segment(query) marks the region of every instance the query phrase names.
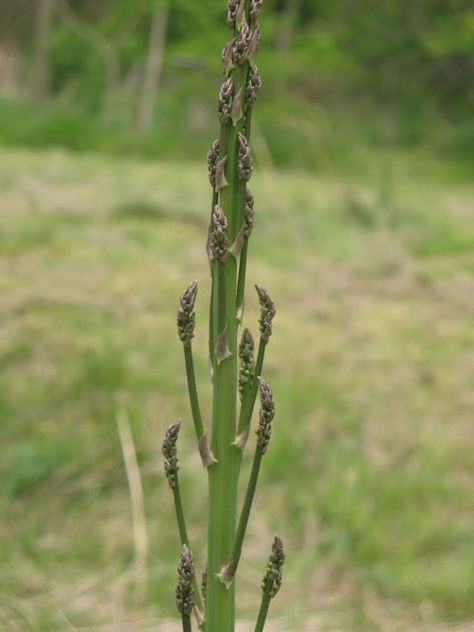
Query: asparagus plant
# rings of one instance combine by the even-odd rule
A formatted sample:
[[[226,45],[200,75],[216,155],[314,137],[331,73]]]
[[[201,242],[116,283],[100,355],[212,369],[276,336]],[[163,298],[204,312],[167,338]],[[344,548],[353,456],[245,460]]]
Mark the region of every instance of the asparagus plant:
[[[197,443],[203,466],[207,469],[209,486],[207,562],[200,590],[197,584],[180,492],[176,445],[181,423],[177,421],[168,428],[163,445],[166,475],[173,494],[182,551],[178,569],[179,581],[176,593],[178,609],[182,616],[183,630],[192,630],[190,615],[194,609],[198,626],[207,632],[233,632],[235,624],[235,579],[256,489],[260,467],[270,441],[275,408],[271,389],[262,376],[265,354],[271,335],[275,306],[268,292],[260,286],[255,286],[260,304],[259,339],[256,359],[254,338],[248,328],[244,329],[238,342],[238,332],[243,320],[248,247],[254,223],[254,198],[248,186],[253,169],[250,141],[252,113],[261,85],[260,75],[254,60],[260,38],[259,14],[263,0],[227,0],[227,22],[232,34],[222,53],[224,80],[219,91],[217,111],[220,127],[219,137],[212,142],[208,155],[208,174],[212,189],[210,221],[207,240],[207,250],[211,274],[211,288],[209,318],[209,362],[213,391],[211,429],[208,435],[201,414],[192,347],[196,324],[195,307],[198,288],[196,280],[181,295],[177,318],[178,333],[183,347],[189,398]],[[270,602],[281,584],[281,568],[284,558],[282,541],[276,536],[264,581],[262,601],[255,630],[263,629]],[[238,491],[242,457],[248,442],[255,403],[260,392],[260,409],[252,466],[242,506],[238,513]]]

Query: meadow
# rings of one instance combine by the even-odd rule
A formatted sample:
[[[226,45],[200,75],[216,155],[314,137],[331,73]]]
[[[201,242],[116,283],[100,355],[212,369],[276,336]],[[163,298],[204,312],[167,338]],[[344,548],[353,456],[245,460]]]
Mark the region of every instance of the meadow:
[[[265,374],[274,389],[277,412],[272,443],[265,461],[241,567],[237,602],[243,631],[255,616],[268,543],[276,532],[285,540],[287,552],[283,588],[272,605],[270,632],[474,631],[473,431],[474,379],[474,186],[464,165],[435,159],[420,150],[393,152],[358,150],[347,167],[327,164],[317,172],[257,168],[252,184],[258,204],[247,279],[265,284],[278,306]],[[192,542],[204,543],[206,476],[196,452],[175,318],[179,295],[192,279],[200,281],[195,356],[205,415],[209,415],[206,315],[210,282],[205,246],[210,196],[205,162],[177,163],[43,149],[0,148],[0,334],[0,629],[39,632],[172,630],[175,616],[174,589],[178,544],[171,498],[162,469],[161,442],[166,426],[177,417],[183,418],[181,475]],[[143,482],[149,545],[147,564],[136,578],[129,492],[117,426],[117,413],[127,409]],[[249,290],[244,325],[257,329],[257,300]],[[195,544],[198,568],[205,555]]]

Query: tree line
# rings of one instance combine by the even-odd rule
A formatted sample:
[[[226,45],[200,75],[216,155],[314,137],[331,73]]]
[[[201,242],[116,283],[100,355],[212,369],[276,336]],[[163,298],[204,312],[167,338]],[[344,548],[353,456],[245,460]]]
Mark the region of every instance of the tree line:
[[[452,120],[468,118],[471,113],[474,84],[474,12],[469,0],[366,0],[363,4],[345,0],[265,0],[268,23],[261,49],[261,63],[267,77],[266,94],[272,96],[284,93],[300,101],[334,107],[382,108],[416,118],[417,112],[437,112]],[[160,96],[178,90],[181,96],[194,89],[194,74],[219,73],[214,54],[222,35],[222,17],[227,9],[223,0],[86,0],[3,0],[0,6],[0,54],[6,67],[8,60],[16,60],[16,90],[40,103],[54,99],[70,102],[92,113],[102,113],[126,107],[136,127],[145,129],[153,123],[155,108]],[[0,73],[0,95],[6,89]]]

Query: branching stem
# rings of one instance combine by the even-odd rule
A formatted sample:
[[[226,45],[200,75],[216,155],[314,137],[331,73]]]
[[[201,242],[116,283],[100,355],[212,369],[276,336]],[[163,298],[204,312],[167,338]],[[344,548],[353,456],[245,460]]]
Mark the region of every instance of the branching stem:
[[[182,620],[183,632],[192,632],[191,619],[190,617],[184,614],[182,614]]]
[[[184,351],[185,363],[189,397],[192,413],[197,439],[200,440],[204,433],[204,427],[201,414],[197,390],[194,365],[192,347],[190,346],[184,346]]]
[[[236,315],[238,324],[241,324],[243,319],[244,305],[244,296],[245,290],[246,274],[248,251],[248,238],[245,238],[241,253],[240,252],[239,271],[237,289],[236,305],[237,311]]]
[[[261,632],[263,631],[270,604],[271,598],[271,586],[269,583],[265,588],[262,595],[261,603],[256,624],[255,628],[255,632]]]
[[[172,488],[175,507],[176,516],[180,538],[181,546],[186,545],[190,547],[189,537],[188,537],[181,496],[178,473],[176,475],[176,482],[175,487]],[[197,621],[200,626],[201,630],[205,631],[205,624],[203,620],[203,615],[204,609],[199,587],[195,575],[192,580],[194,595],[194,600],[195,604],[194,609]],[[184,626],[184,615],[183,618],[183,630]]]
[[[263,454],[261,448],[257,445],[255,452],[245,497],[239,520],[229,563],[225,565],[221,571],[220,576],[221,581],[228,587],[232,584],[241,557],[242,547],[246,532],[253,502],[260,469],[261,461]]]

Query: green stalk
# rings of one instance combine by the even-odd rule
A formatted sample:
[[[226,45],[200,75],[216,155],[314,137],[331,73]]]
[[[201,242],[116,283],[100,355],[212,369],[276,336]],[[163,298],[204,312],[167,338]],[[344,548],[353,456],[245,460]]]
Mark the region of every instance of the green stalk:
[[[238,324],[242,324],[244,309],[244,298],[246,277],[246,273],[248,253],[248,238],[245,238],[241,253],[240,252],[239,268],[236,303],[236,315]]]
[[[190,616],[182,614],[182,622],[183,632],[192,632],[192,629]]]
[[[202,419],[197,390],[192,349],[192,346],[184,346],[185,363],[188,387],[188,391],[197,440],[202,461],[204,466],[207,467],[214,462],[214,458],[209,448],[208,440]]]
[[[258,445],[254,454],[251,472],[249,479],[244,501],[241,512],[230,558],[231,562],[224,566],[220,574],[221,578],[225,585],[230,585],[233,581],[241,555],[243,542],[245,537],[258,479],[263,453]]]
[[[199,402],[196,381],[192,348],[192,340],[194,336],[195,324],[195,304],[197,293],[197,283],[195,280],[183,293],[180,298],[180,305],[177,315],[178,335],[183,344],[188,390],[193,420],[200,454],[204,466],[208,466],[215,461],[210,450],[207,436],[202,419]]]
[[[188,385],[188,391],[192,413],[197,439],[200,440],[204,433],[204,427],[200,410],[197,391],[192,348],[191,346],[185,346],[184,350],[186,373]]]
[[[244,305],[244,299],[249,240],[253,227],[253,197],[247,189],[247,200],[244,199],[244,189],[240,203],[243,217],[246,224],[245,238],[240,257],[237,293],[237,319],[240,325],[243,319]],[[247,68],[246,83],[246,101],[247,105],[244,128],[246,138],[250,139],[253,105],[256,99],[256,95],[261,86],[261,81],[255,65],[250,72]],[[250,196],[251,203],[247,208],[246,201],[249,202],[248,196]]]
[[[227,163],[226,170],[228,174],[232,174],[229,179],[229,185],[221,191],[220,202],[222,207],[228,215],[229,219],[229,234],[231,237],[231,244],[236,234],[236,228],[238,219],[236,210],[235,197],[238,184],[236,176],[237,158],[237,129],[232,126],[230,130],[227,151]]]
[[[212,272],[212,266],[211,269],[211,289],[210,294],[209,317],[209,330],[208,334],[209,354],[208,363],[209,361],[209,369],[212,377],[214,368],[213,365],[213,356],[216,342],[214,335],[214,307],[213,303],[214,301],[215,287],[214,275]]]
[[[176,485],[173,489],[173,496],[174,500],[176,517],[177,521],[181,544],[181,545],[185,544],[190,545],[186,527],[183,508],[182,503],[178,477],[176,477]]]
[[[246,230],[239,260],[239,267],[236,302],[236,318],[239,325],[242,324],[245,304],[245,293],[246,275],[248,255],[248,249],[249,235]],[[244,222],[245,220],[245,212],[244,214]]]
[[[222,123],[219,147],[219,165],[225,165],[224,178],[221,173],[216,179],[219,193],[219,213],[214,212],[211,228],[210,248],[213,259],[213,339],[211,343],[213,374],[213,406],[211,448],[218,462],[208,468],[209,486],[208,574],[206,603],[208,632],[233,632],[235,621],[235,585],[228,588],[219,580],[218,573],[231,554],[236,526],[238,481],[238,455],[232,446],[237,428],[237,324],[236,315],[237,275],[237,259],[240,253],[238,237],[243,225],[242,201],[245,184],[239,176],[239,134],[243,130],[246,82],[248,63],[244,58],[240,63],[232,52],[228,70],[230,77],[223,85],[220,93],[219,114]],[[251,0],[240,0],[247,16]],[[234,21],[234,34],[240,42],[240,26]],[[224,223],[220,215],[220,211],[225,219],[225,249],[222,237]],[[226,50],[233,51],[233,43]],[[231,70],[232,61],[237,62]]]
[[[213,142],[208,153],[208,171],[212,192],[211,217],[206,250],[211,264],[211,291],[209,317],[209,357],[213,385],[212,428],[209,446],[199,403],[191,342],[194,335],[197,282],[192,283],[182,295],[177,320],[179,336],[183,344],[189,398],[195,430],[203,463],[207,468],[209,483],[207,571],[203,585],[203,600],[197,586],[180,493],[176,447],[179,421],[168,428],[163,447],[166,474],[173,493],[179,533],[183,547],[178,568],[176,599],[185,632],[191,630],[190,615],[194,607],[198,614],[206,603],[206,624],[198,618],[199,625],[209,632],[235,632],[235,576],[254,498],[262,458],[270,440],[274,408],[271,390],[261,377],[266,346],[270,337],[275,307],[266,290],[256,286],[261,306],[260,328],[261,336],[257,359],[254,367],[254,342],[249,330],[244,330],[239,348],[237,344],[237,330],[242,321],[249,239],[253,228],[254,202],[247,185],[252,173],[252,157],[249,141],[252,111],[261,82],[258,70],[252,61],[261,35],[257,22],[263,0],[227,0],[227,20],[234,37],[223,50],[225,79],[219,93],[218,114],[221,124],[219,138]],[[237,525],[237,492],[243,448],[247,440],[258,387],[262,396],[256,449],[241,514]],[[264,584],[264,596],[257,624],[262,630],[270,599],[275,594],[281,582],[282,546],[276,537]],[[243,399],[237,420],[237,390]]]
[[[235,434],[236,422],[236,386],[237,380],[235,306],[236,266],[234,258],[229,255],[224,263],[218,262],[217,302],[219,309],[217,321],[222,328],[217,337],[224,343],[221,349],[215,351],[212,438],[211,443],[212,450],[216,457],[217,463],[208,468],[209,480],[209,529],[208,552],[208,573],[206,606],[208,626],[208,632],[232,632],[234,628],[235,610],[235,597],[234,590],[227,590],[215,575],[230,554],[235,530],[237,497],[236,455],[231,445]]]
[[[263,631],[270,604],[271,598],[271,588],[268,584],[263,592],[261,603],[256,624],[255,628],[255,632],[261,632]]]
[[[266,453],[271,436],[272,426],[275,411],[272,392],[265,381],[258,377],[258,381],[261,397],[261,404],[259,424],[257,431],[257,442],[251,471],[243,504],[232,549],[232,553],[228,561],[222,568],[220,574],[220,578],[226,586],[232,585],[241,555],[242,547],[246,532],[253,502],[261,464],[262,456]]]
[[[210,236],[212,224],[212,218],[215,207],[218,201],[218,193],[216,187],[216,173],[218,154],[218,147],[219,141],[215,141],[217,145],[213,144],[208,154],[208,168],[209,178],[212,188],[211,214],[210,218],[207,249],[208,255],[210,255]],[[209,332],[208,336],[209,344],[209,364],[212,365],[212,358],[215,345],[214,332],[213,311],[214,279],[213,268],[211,264],[211,289],[210,296],[209,319]]]

